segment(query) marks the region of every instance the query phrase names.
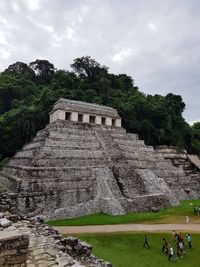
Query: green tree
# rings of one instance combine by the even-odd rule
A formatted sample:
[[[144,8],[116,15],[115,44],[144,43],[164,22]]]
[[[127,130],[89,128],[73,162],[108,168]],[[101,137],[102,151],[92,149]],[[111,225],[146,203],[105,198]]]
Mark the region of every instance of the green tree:
[[[7,75],[3,73],[3,74],[0,75],[0,114],[4,114],[3,113],[8,111],[12,108],[12,104],[16,98],[17,99],[19,100],[22,99],[26,100],[25,99],[36,93],[36,89],[32,81],[22,78],[16,78],[15,76],[11,75]]]
[[[73,71],[61,70],[56,70],[53,64],[46,60],[35,60],[28,65],[22,62],[17,62],[11,65],[4,71],[0,75],[0,160],[6,157],[11,156],[26,142],[32,139],[38,130],[43,128],[49,121],[49,112],[54,104],[60,97],[107,105],[117,109],[122,119],[123,125],[129,132],[138,133],[140,138],[145,140],[146,144],[151,145],[175,145],[187,149],[191,152],[200,154],[200,139],[199,122],[191,127],[184,119],[182,114],[184,110],[185,106],[181,96],[170,93],[165,96],[157,95],[146,95],[139,91],[138,87],[134,85],[134,79],[126,74],[113,74],[108,72],[108,68],[97,62],[89,56],[79,58],[75,59],[71,66]]]
[[[55,69],[54,65],[47,60],[36,59],[34,62],[29,63],[29,67],[33,70],[36,76],[36,81],[38,84],[42,84],[49,83],[54,74],[56,69]]]
[[[76,73],[80,76],[83,77],[87,77],[90,82],[94,82],[97,78],[101,76],[101,77],[106,75],[108,71],[108,67],[104,66],[101,65],[89,56],[84,56],[86,57],[83,57],[75,59],[74,60],[73,64],[70,65],[74,71]]]
[[[14,77],[23,78],[25,79],[34,81],[35,77],[35,73],[34,72],[26,63],[20,62],[16,62],[16,63],[9,65],[9,67],[1,74],[4,74],[13,75]]]
[[[192,139],[191,152],[198,155],[200,158],[200,122],[197,122],[193,124],[192,127]]]

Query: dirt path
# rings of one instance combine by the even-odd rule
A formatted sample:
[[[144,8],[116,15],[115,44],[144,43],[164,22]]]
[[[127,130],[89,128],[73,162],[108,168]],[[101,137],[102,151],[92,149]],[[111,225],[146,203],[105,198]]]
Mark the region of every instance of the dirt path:
[[[117,225],[104,225],[84,226],[58,226],[53,228],[57,229],[61,234],[65,234],[86,233],[104,233],[123,232],[127,232],[131,231],[136,232],[170,232],[174,229],[177,231],[200,232],[200,224],[119,224]]]

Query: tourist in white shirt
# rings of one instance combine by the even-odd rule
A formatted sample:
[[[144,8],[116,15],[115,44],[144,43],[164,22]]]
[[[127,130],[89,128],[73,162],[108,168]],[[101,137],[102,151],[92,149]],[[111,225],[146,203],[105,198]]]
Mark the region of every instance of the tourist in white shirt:
[[[175,262],[176,260],[176,259],[174,255],[173,247],[170,245],[169,244],[170,249],[169,247],[169,256],[168,261],[170,261],[171,257]]]

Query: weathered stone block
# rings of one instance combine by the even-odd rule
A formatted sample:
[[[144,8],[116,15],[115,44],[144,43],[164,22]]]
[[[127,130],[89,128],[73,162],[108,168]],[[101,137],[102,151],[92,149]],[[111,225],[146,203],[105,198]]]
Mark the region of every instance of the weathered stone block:
[[[5,227],[3,228],[8,227],[13,224],[12,223],[12,222],[6,218],[2,218],[1,220],[0,218],[0,226]]]

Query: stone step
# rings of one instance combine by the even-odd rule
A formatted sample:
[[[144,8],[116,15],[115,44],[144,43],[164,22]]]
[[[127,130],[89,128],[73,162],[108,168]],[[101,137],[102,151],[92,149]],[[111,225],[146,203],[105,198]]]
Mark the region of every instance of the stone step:
[[[137,157],[133,158],[128,157],[130,158],[127,158],[127,162],[132,166],[136,167],[137,168],[146,169],[150,169],[154,171],[154,170],[156,171],[157,169],[162,170],[167,170],[172,169],[173,171],[176,170],[171,164],[170,166],[164,161],[160,161],[158,164],[158,161],[154,158],[139,158]]]
[[[78,178],[83,179],[88,179],[93,176],[94,170],[95,169],[89,168],[78,168],[78,167],[73,169],[71,168],[48,168],[44,169],[30,168],[21,168],[13,166],[6,166],[3,170],[3,172],[13,177],[24,177],[24,179],[30,179],[38,177],[42,179],[46,178],[51,180],[52,179],[65,179],[65,177],[68,177],[72,179]]]
[[[130,154],[130,157],[134,157],[134,155],[138,156],[139,158],[148,157],[152,157],[157,160],[158,159],[163,161],[163,158],[162,158],[155,156],[152,150],[146,147],[125,147],[127,148],[119,146],[122,152],[127,155],[128,158]]]
[[[45,127],[44,129],[38,131],[35,137],[46,137],[48,135],[48,131]]]
[[[31,164],[32,158],[21,158],[13,157],[9,162],[7,166],[13,165],[16,166],[31,166]]]
[[[100,144],[97,140],[93,139],[89,141],[77,140],[79,141],[69,141],[68,139],[64,140],[56,140],[52,138],[48,138],[45,143],[45,147],[56,147],[60,148],[61,147],[67,149],[73,148],[74,149],[84,149],[82,148],[89,149],[90,147],[91,151],[93,149],[100,149]]]
[[[120,127],[105,126],[93,124],[84,123],[80,123],[69,121],[57,121],[57,122],[49,124],[46,127],[46,129],[51,130],[51,129],[64,128],[69,128],[81,130],[94,129],[110,131],[121,132],[123,133],[127,131],[124,128]]]
[[[145,146],[144,141],[142,140],[132,140],[116,139],[115,138],[113,139],[120,147],[120,145],[125,146],[138,146],[140,147]]]
[[[38,148],[42,146],[43,142],[41,141],[35,141],[28,144],[25,144],[22,149],[23,150],[30,150]]]
[[[19,186],[21,179],[18,178],[18,177],[11,175],[9,175],[9,174],[2,171],[1,170],[0,177],[0,182],[3,186],[7,188],[13,192],[15,192]]]
[[[33,157],[35,150],[33,149],[29,150],[23,150],[16,153],[13,159],[16,158],[33,158]]]
[[[80,191],[84,189],[94,189],[96,185],[95,176],[94,177],[86,180],[82,179],[77,180],[65,179],[61,180],[49,179],[51,180],[45,179],[39,179],[38,176],[35,180],[34,177],[32,180],[28,179],[22,181],[20,189],[23,191],[42,192],[48,192],[56,189],[56,191],[61,193],[62,192],[68,190],[76,190]]]
[[[89,141],[96,140],[96,136],[94,135],[86,134],[84,135],[80,133],[81,134],[74,134],[74,135],[72,134],[66,135],[59,133],[58,133],[51,131],[48,138],[51,138],[57,140],[67,140],[71,141],[75,140],[79,141],[77,140]]]
[[[171,202],[170,204],[167,198],[164,194],[141,194],[143,195],[135,196],[134,196],[130,199],[122,201],[122,204],[126,211],[127,212],[134,212],[139,210],[144,211],[149,211],[154,210],[152,209],[156,207],[159,211],[159,209],[164,207],[171,206]]]
[[[129,140],[127,141],[132,140],[139,140],[138,137],[138,135],[137,134],[123,133],[125,134],[119,133],[112,133],[111,135],[114,139],[121,140],[121,139],[124,140]]]
[[[49,127],[48,132],[53,132],[51,131],[65,134],[76,134],[82,132],[80,133],[85,133],[87,132],[92,134],[93,132],[94,134],[94,128],[89,126],[90,127],[83,127],[79,125],[78,124],[78,128],[76,124],[76,127],[68,127],[70,126],[64,127],[58,127],[60,126],[50,128]]]
[[[166,179],[167,178],[173,178],[171,179],[176,180],[177,178],[179,179],[183,179],[183,181],[185,177],[183,172],[178,170],[168,169],[155,169],[154,172],[155,172],[157,176],[162,177]]]
[[[38,159],[45,158],[54,158],[55,160],[55,161],[60,158],[66,159],[73,158],[81,159],[94,158],[94,159],[103,158],[104,156],[103,150],[102,152],[101,150],[81,149],[77,150],[71,149],[66,148],[58,149],[55,147],[45,147],[41,148],[39,153],[36,158]],[[25,158],[25,155],[24,156]]]
[[[45,137],[36,136],[31,142],[33,143],[40,142],[44,142],[45,141]]]
[[[92,149],[79,149],[77,150],[65,148],[61,147],[60,149],[56,147],[41,147],[37,155],[35,155],[35,159],[47,158],[47,157],[56,159],[55,160],[55,161],[60,158],[65,159],[67,159],[71,157],[84,159],[87,158],[93,158],[95,159],[102,158],[105,156],[104,155],[103,151],[95,149],[91,150]],[[28,158],[33,159],[34,154],[35,150],[25,150],[23,151],[17,152],[13,159],[19,158],[24,159]]]
[[[111,134],[126,134],[126,130],[124,128],[120,127],[108,127],[110,128],[102,129],[102,131],[106,131]]]
[[[89,157],[83,158],[72,157],[66,158],[59,158],[55,160],[54,158],[50,158],[46,157],[48,158],[35,159],[33,160],[29,158],[13,158],[9,164],[13,165],[24,166],[32,166],[37,167],[35,166],[42,167],[77,167],[75,166],[96,167],[104,166],[107,164],[107,160],[104,158],[87,158]]]

